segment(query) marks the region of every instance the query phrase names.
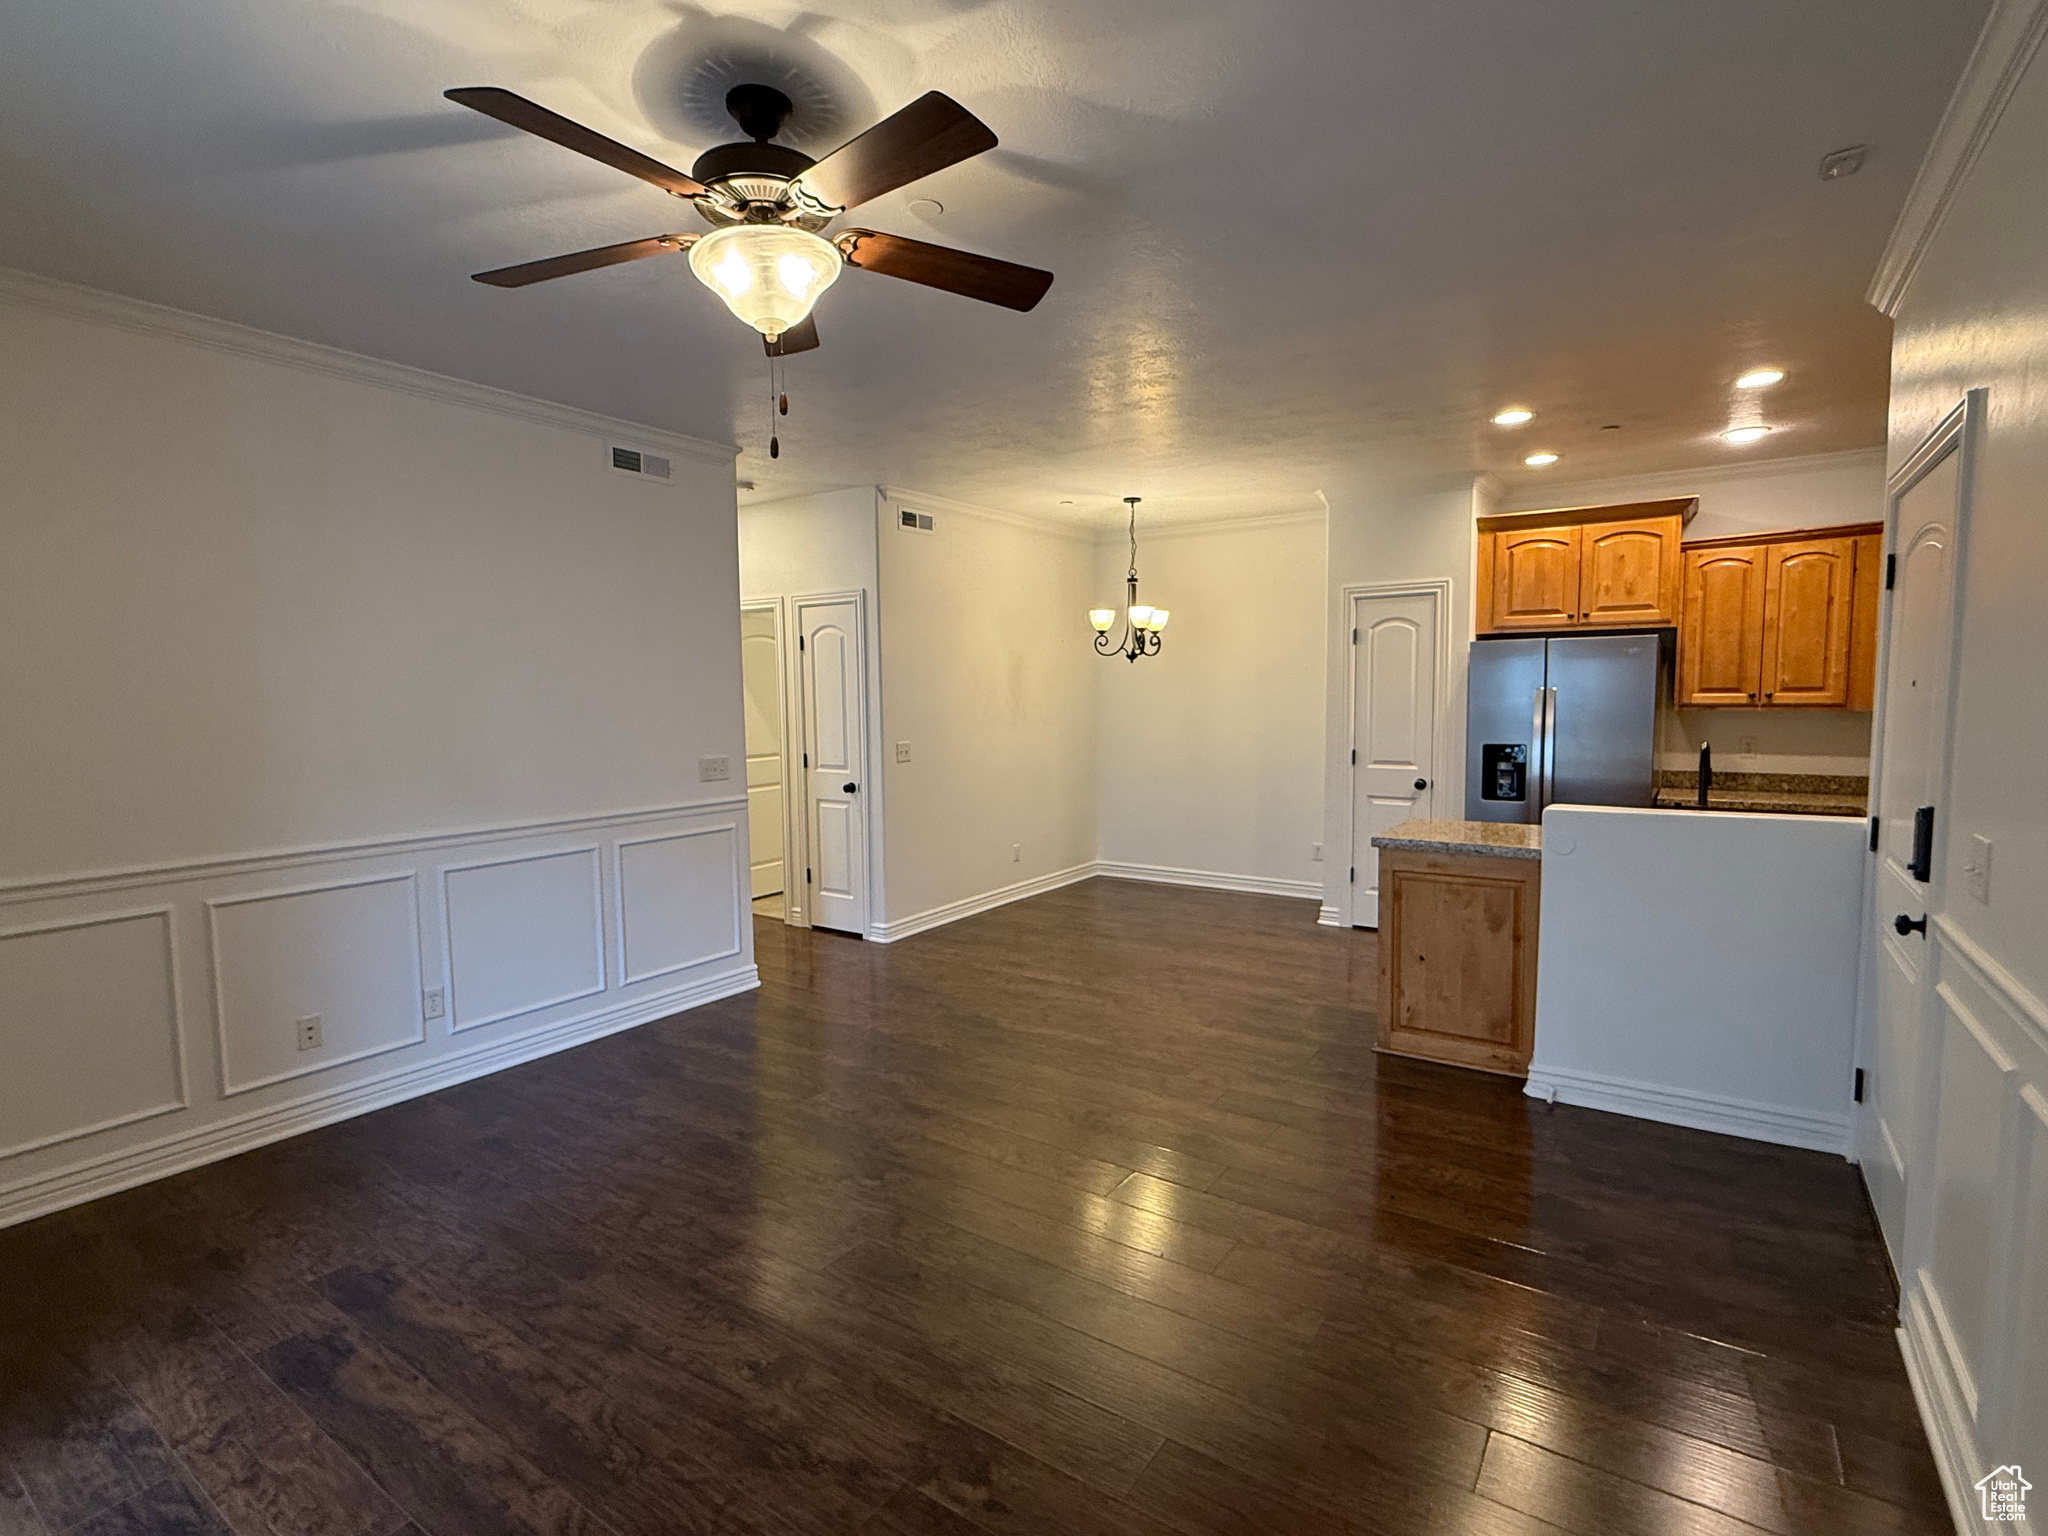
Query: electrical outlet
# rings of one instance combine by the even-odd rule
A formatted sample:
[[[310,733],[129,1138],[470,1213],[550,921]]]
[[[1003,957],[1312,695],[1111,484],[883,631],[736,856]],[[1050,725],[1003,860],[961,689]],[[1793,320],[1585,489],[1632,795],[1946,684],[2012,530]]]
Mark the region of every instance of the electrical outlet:
[[[897,741],[894,747],[895,761],[900,764],[911,762],[912,758],[911,743],[907,741]]]
[[[1319,841],[1311,844],[1311,860],[1320,863],[1324,858],[1323,844]]]
[[[1738,751],[1741,756],[1756,756],[1758,738],[1751,735],[1740,737],[1738,741]]]
[[[1016,863],[1021,861],[1021,843],[1013,843],[1012,848],[1012,862]]]
[[[424,992],[424,1017],[431,1020],[443,1017],[445,1012],[445,994],[442,988],[434,988]]]
[[[731,776],[731,761],[730,756],[715,756],[699,757],[699,782],[728,781]]]
[[[319,1049],[323,1042],[322,1017],[318,1014],[298,1018],[296,1022],[298,1051],[306,1051]]]
[[[1980,902],[1988,904],[1992,853],[1992,845],[1989,839],[1979,835],[1972,835],[1969,844],[1969,855],[1964,867],[1968,877],[1967,884],[1970,895]]]

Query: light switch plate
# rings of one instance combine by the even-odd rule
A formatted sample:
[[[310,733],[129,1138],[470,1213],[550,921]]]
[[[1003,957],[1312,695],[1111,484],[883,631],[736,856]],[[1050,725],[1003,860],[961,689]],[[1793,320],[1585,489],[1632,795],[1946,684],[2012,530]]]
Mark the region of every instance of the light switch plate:
[[[897,741],[894,746],[895,762],[900,763],[909,763],[912,759],[911,743],[907,741]]]
[[[1969,844],[1969,855],[1964,867],[1968,877],[1968,891],[1977,901],[1988,904],[1992,854],[1992,845],[1989,839],[1980,835],[1972,835]]]
[[[431,1020],[443,1017],[445,1012],[445,989],[435,988],[425,991],[423,996],[424,1006],[424,1017]]]
[[[1312,861],[1319,862],[1323,861],[1324,857],[1323,844],[1319,842],[1311,844],[1312,851],[1311,856]]]
[[[699,758],[699,777],[701,782],[728,781],[731,776],[731,761],[729,756],[709,756]]]

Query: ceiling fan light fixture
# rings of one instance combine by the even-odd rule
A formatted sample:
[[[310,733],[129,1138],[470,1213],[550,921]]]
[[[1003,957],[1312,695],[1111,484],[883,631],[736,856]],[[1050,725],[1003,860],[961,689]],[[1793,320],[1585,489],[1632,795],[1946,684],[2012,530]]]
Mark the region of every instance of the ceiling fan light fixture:
[[[803,322],[819,296],[835,281],[843,267],[843,256],[834,244],[806,230],[783,224],[736,224],[717,230],[695,242],[689,257],[693,272],[736,316],[770,339]]]

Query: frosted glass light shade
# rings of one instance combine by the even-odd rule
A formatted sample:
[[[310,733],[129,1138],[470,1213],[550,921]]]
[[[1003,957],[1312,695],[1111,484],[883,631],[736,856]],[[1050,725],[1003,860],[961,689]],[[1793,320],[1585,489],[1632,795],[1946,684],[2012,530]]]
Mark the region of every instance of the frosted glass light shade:
[[[1099,633],[1107,633],[1113,624],[1115,617],[1114,610],[1103,608],[1089,610],[1089,620],[1094,630]]]
[[[807,317],[818,297],[835,281],[844,264],[837,246],[807,231],[780,224],[729,225],[701,238],[690,248],[689,261],[695,275],[723,299],[734,314],[767,337],[775,338]]]
[[[1152,609],[1147,627],[1151,631],[1156,633],[1165,627],[1169,618],[1169,610],[1162,607]]]
[[[1128,610],[1128,618],[1132,628],[1143,629],[1149,624],[1153,610],[1149,605],[1132,605]]]

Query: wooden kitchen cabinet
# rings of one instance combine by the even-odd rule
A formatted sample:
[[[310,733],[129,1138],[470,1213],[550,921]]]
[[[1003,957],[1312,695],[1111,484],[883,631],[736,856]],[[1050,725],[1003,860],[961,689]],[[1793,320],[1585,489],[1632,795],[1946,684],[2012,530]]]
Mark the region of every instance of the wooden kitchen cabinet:
[[[1704,541],[1684,546],[1683,613],[1679,636],[1674,699],[1680,707],[1820,707],[1870,710],[1874,691],[1876,615],[1880,595],[1881,529],[1861,525],[1840,529],[1806,530],[1758,538]]]
[[[1677,624],[1681,606],[1681,543],[1684,520],[1696,503],[1691,497],[1663,501],[1485,517],[1478,522],[1477,632],[1483,634],[1653,628]]]
[[[1380,853],[1379,1007],[1377,1048],[1387,1052],[1507,1074],[1526,1075],[1533,1046],[1541,866],[1539,860],[1387,848]]]

